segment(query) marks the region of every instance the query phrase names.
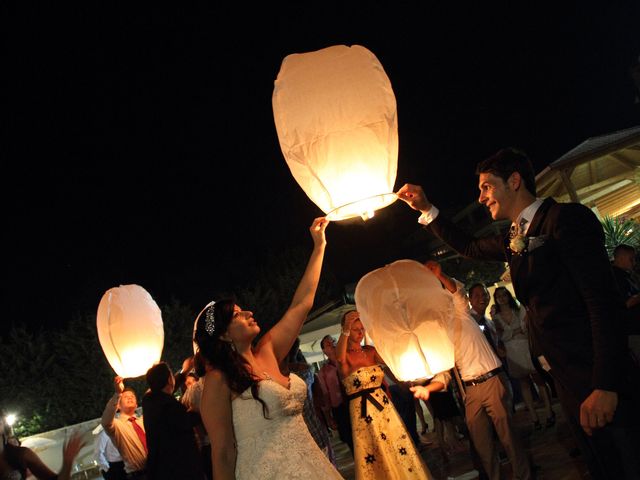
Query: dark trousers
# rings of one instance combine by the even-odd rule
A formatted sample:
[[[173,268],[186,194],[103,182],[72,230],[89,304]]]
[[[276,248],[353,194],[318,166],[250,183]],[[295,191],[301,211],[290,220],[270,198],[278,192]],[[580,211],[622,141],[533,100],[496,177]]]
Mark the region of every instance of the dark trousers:
[[[102,472],[103,476],[105,480],[126,480],[127,476],[124,467],[124,461],[118,462],[109,462],[109,472]]]
[[[396,410],[404,423],[408,433],[410,434],[412,440],[416,446],[421,445],[417,431],[417,422],[414,398],[413,393],[409,390],[410,386],[408,382],[402,382],[400,383],[394,384],[389,387],[392,402]]]
[[[338,433],[340,440],[347,444],[352,454],[354,450],[353,445],[351,422],[349,410],[347,402],[344,402],[336,408],[332,408],[333,417],[337,425]]]
[[[637,458],[640,453],[640,422],[637,411],[640,400],[636,392],[619,395],[617,407],[613,422],[602,428],[594,430],[593,436],[588,436],[580,426],[580,403],[565,386],[557,382],[556,387],[558,395],[569,424],[592,477],[599,480],[616,479],[640,479],[640,463]]]
[[[201,459],[202,463],[202,469],[205,476],[205,480],[213,480],[212,466],[211,449],[210,443],[202,446],[200,452]]]

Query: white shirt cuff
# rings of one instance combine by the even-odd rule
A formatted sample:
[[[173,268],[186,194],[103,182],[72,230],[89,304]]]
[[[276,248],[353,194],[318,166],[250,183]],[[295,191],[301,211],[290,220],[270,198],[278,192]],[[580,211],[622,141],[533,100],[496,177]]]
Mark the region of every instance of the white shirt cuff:
[[[418,220],[419,223],[426,226],[430,224],[432,221],[436,219],[439,213],[439,209],[433,205],[432,205],[429,211],[421,215]]]

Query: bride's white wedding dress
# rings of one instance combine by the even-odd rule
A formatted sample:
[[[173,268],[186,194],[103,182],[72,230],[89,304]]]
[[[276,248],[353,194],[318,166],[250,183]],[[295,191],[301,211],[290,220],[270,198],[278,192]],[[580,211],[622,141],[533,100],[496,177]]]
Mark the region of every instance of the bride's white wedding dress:
[[[261,479],[343,479],[319,448],[310,434],[302,416],[302,412],[307,390],[305,382],[295,374],[291,374],[289,389],[272,380],[262,380],[259,385],[259,396],[268,406],[267,418],[264,417],[262,404],[253,398],[249,388],[232,401],[234,431],[237,445],[236,478],[252,480]]]

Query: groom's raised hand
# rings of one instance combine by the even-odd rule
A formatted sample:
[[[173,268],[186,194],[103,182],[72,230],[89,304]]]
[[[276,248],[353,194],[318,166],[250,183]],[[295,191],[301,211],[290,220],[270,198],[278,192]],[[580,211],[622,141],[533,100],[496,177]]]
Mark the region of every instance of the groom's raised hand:
[[[396,194],[398,198],[408,204],[412,209],[417,210],[423,213],[427,213],[431,208],[432,205],[427,198],[421,186],[409,184],[405,184]]]

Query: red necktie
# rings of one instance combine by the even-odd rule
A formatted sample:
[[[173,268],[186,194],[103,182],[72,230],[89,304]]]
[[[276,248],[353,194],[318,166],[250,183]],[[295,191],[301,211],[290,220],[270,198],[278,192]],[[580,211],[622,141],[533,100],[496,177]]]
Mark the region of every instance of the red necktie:
[[[145,432],[140,426],[137,422],[137,418],[133,416],[128,418],[128,421],[130,421],[143,446],[144,446],[145,452],[148,453],[147,445],[146,440],[146,436]]]

